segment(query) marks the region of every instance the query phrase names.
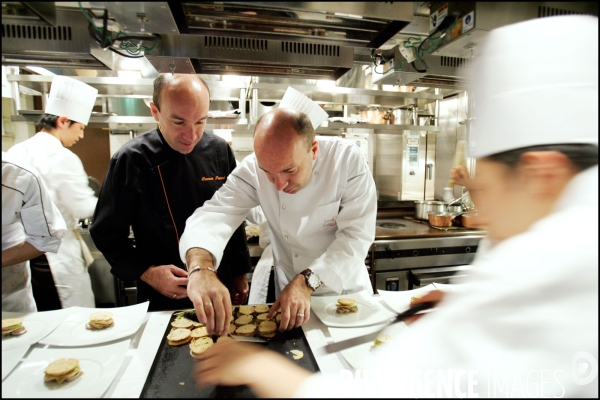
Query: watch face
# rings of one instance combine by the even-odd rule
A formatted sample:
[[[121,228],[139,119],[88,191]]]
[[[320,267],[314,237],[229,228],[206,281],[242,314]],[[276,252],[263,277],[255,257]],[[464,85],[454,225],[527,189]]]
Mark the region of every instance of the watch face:
[[[311,274],[308,278],[308,285],[313,288],[316,289],[319,285],[320,287],[320,279],[315,274]]]

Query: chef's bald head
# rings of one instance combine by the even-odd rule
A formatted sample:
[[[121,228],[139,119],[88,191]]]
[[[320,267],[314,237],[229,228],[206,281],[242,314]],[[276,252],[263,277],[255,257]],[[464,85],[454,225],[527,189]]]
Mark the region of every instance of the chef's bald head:
[[[196,86],[199,82],[207,91],[210,99],[210,90],[206,82],[196,74],[176,74],[167,73],[163,74],[160,74],[154,81],[153,102],[159,111],[160,109],[161,94],[164,88],[168,86],[185,85],[185,87],[193,89],[195,84]]]
[[[282,127],[291,127],[299,136],[303,138],[307,146],[307,150],[310,150],[315,138],[315,132],[311,121],[308,115],[300,111],[289,108],[277,108],[261,116],[257,122],[254,133],[255,137],[262,136],[262,139],[266,139],[270,136],[276,136],[285,131]]]

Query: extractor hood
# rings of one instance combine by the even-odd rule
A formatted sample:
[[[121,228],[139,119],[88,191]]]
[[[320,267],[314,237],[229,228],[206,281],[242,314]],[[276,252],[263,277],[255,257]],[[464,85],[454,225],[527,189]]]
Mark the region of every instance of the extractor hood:
[[[32,65],[49,68],[69,68],[103,70],[113,69],[113,54],[102,49],[91,37],[88,30],[88,21],[81,12],[74,10],[64,10],[58,11],[50,7],[54,11],[53,15],[52,24],[20,3],[12,2],[2,2],[2,64],[22,66]],[[37,3],[41,4],[53,4],[51,3]]]
[[[310,79],[337,79],[353,67],[355,48],[377,49],[413,20],[413,4],[401,2],[111,2],[67,2],[45,3],[48,16],[26,2],[3,2],[3,64],[12,65],[33,64],[50,67],[60,64],[61,68],[111,68],[110,62],[99,58],[95,53],[100,47],[117,51],[126,57],[139,55],[127,53],[116,45],[95,45],[93,37],[98,38],[104,21],[115,39],[117,32],[134,37],[146,36],[153,45],[140,54],[148,59],[158,72],[172,72],[225,75],[229,74]],[[121,56],[113,52],[99,51],[108,59]],[[31,10],[29,14],[19,11],[18,5]],[[66,28],[70,33],[66,41],[64,33]]]

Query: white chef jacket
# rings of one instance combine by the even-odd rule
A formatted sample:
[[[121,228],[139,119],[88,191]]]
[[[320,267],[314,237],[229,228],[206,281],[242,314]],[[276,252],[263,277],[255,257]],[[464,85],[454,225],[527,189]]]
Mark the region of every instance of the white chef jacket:
[[[26,241],[42,252],[57,252],[61,243],[61,238],[66,234],[66,225],[57,207],[52,203],[39,174],[34,168],[15,159],[3,151],[2,156],[2,247],[3,251]],[[2,268],[2,311],[29,312],[37,310],[31,287],[29,261]]]
[[[334,376],[316,375],[308,379],[296,394],[300,397],[376,396],[391,397],[438,397],[447,395],[438,373],[449,374],[463,383],[457,393],[454,381],[449,396],[466,397],[476,394],[482,397],[598,397],[598,167],[593,167],[577,175],[569,184],[551,214],[531,226],[529,230],[492,246],[485,238],[474,260],[468,293],[448,293],[436,312],[423,317],[392,343],[385,343],[373,352],[369,372],[377,370],[381,381],[354,391],[356,381],[338,374]],[[402,381],[402,370],[413,373],[413,393],[409,389],[409,375]],[[427,378],[434,380],[427,390],[423,384]],[[392,378],[385,376],[385,370],[392,371]],[[469,392],[469,372],[471,376],[471,392]],[[587,384],[586,377],[595,377]],[[400,330],[394,327],[391,332]]]
[[[91,280],[82,256],[82,245],[76,236],[74,232],[80,218],[92,217],[97,200],[92,189],[88,185],[88,179],[80,159],[72,152],[63,146],[58,138],[44,132],[38,132],[35,136],[12,147],[8,152],[16,158],[23,160],[32,165],[39,171],[50,194],[52,201],[56,204],[66,223],[68,231],[63,239],[62,244],[57,254],[46,254],[63,308],[74,306],[87,307],[95,307],[95,302],[91,284]]]
[[[374,182],[365,160],[356,145],[338,138],[318,137],[319,148],[309,183],[296,194],[288,194],[277,190],[260,168],[254,154],[247,156],[230,175],[227,181],[203,207],[197,209],[187,220],[185,230],[180,241],[180,254],[184,262],[187,249],[198,247],[208,250],[219,264],[227,241],[235,229],[240,225],[251,208],[260,205],[268,221],[274,257],[276,295],[280,292],[294,277],[308,267],[317,274],[323,283],[314,294],[335,294],[350,293],[366,290],[373,292],[364,261],[368,251],[374,239],[377,202]]]

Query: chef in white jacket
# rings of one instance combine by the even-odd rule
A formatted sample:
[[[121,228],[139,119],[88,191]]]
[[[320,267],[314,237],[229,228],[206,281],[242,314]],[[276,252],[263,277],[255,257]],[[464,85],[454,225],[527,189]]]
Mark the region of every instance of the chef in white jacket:
[[[206,321],[208,332],[226,333],[231,312],[226,288],[217,281],[212,270],[218,266],[228,239],[252,208],[260,204],[268,222],[274,259],[276,301],[271,309],[272,316],[281,307],[280,330],[291,329],[307,321],[310,315],[310,296],[352,293],[372,290],[364,259],[374,239],[376,211],[376,194],[374,182],[365,160],[356,145],[338,138],[315,137],[314,129],[328,116],[320,107],[291,87],[285,95],[298,100],[288,102],[293,108],[285,108],[288,103],[285,96],[279,108],[263,115],[256,125],[254,141],[255,152],[244,159],[232,173],[223,187],[188,219],[180,243],[180,255],[189,268],[188,293],[202,322]]]
[[[38,123],[39,132],[31,138],[10,148],[9,154],[34,166],[41,175],[53,201],[60,211],[66,222],[68,231],[57,254],[45,254],[47,259],[60,301],[63,309],[73,306],[96,307],[87,266],[93,261],[88,250],[76,229],[79,220],[93,215],[97,200],[92,189],[88,185],[88,179],[80,159],[71,151],[67,149],[82,138],[97,96],[97,89],[75,79],[64,76],[54,76],[45,112]]]
[[[196,375],[202,384],[248,384],[259,397],[405,397],[598,397],[598,19],[590,16],[560,16],[527,21],[491,31],[478,57],[474,61],[473,78],[474,122],[470,128],[469,141],[470,156],[477,158],[477,170],[468,185],[475,205],[487,223],[488,233],[477,252],[467,290],[448,294],[441,300],[435,312],[423,316],[394,341],[382,344],[371,352],[369,368],[361,372],[362,380],[351,370],[329,375],[312,375],[274,353],[259,350],[236,343],[218,344],[205,353]],[[397,324],[387,329],[387,334],[398,335],[402,328]],[[262,365],[256,372],[244,375],[241,371],[253,371],[250,365]]]
[[[28,261],[46,252],[56,253],[66,232],[65,222],[57,208],[52,202],[39,174],[34,168],[15,159],[6,153],[2,151],[2,311],[21,312],[33,312],[37,311],[31,287],[29,265]]]

